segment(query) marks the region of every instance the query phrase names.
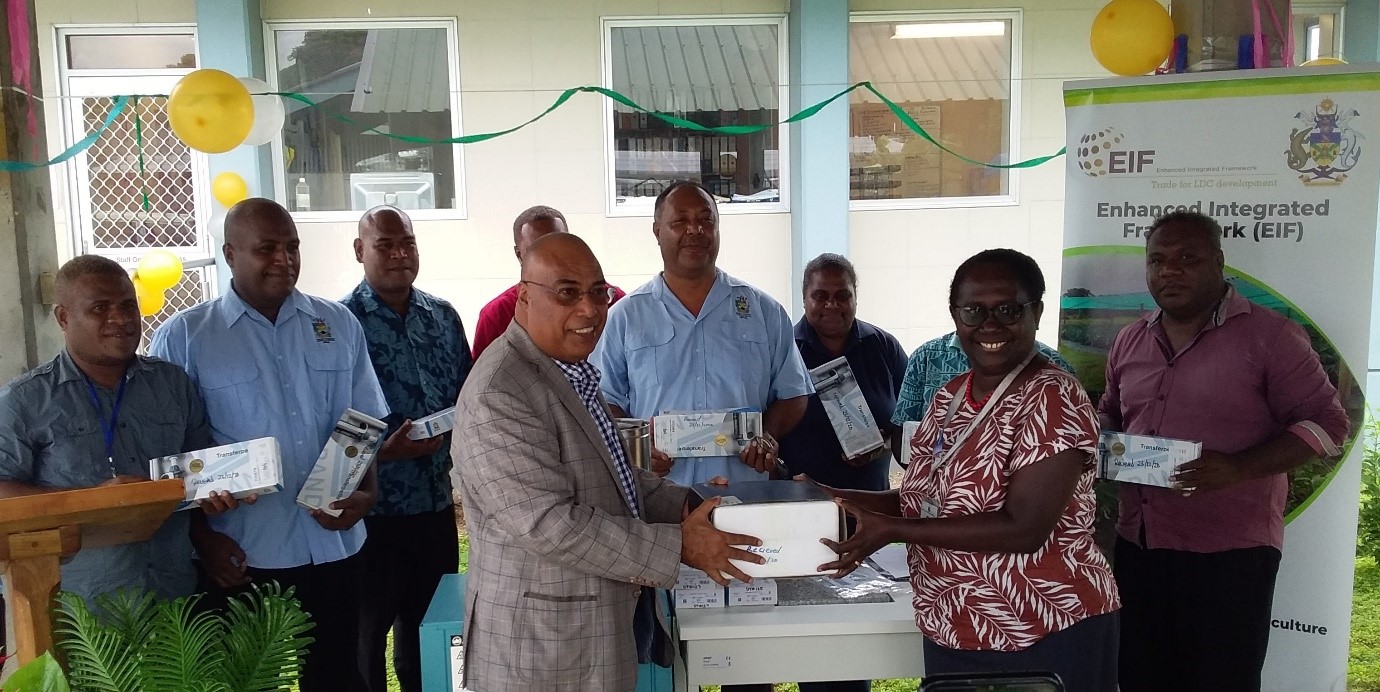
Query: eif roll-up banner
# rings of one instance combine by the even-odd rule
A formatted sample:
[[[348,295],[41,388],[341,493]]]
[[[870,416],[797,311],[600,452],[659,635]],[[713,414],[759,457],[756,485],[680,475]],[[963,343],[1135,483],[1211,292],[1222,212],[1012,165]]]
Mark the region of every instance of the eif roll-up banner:
[[[1277,583],[1264,688],[1275,692],[1345,689],[1362,445],[1357,443],[1362,421],[1380,171],[1380,72],[1349,67],[1258,70],[1066,83],[1064,92],[1068,138],[1065,238],[1059,344],[1095,402],[1105,387],[1106,354],[1118,330],[1156,307],[1145,286],[1144,231],[1155,217],[1181,208],[1202,212],[1221,223],[1228,278],[1242,295],[1303,325],[1351,416],[1352,431],[1342,463],[1313,462],[1292,473],[1282,563]]]

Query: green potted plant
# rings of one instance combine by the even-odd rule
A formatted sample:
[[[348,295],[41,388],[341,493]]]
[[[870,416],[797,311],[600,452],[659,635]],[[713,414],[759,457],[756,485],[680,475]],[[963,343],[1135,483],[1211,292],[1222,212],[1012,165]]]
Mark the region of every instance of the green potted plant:
[[[59,681],[61,670],[48,654],[19,669],[3,686],[4,692],[66,692],[69,688],[78,692],[260,692],[291,689],[298,677],[302,651],[313,639],[303,636],[313,625],[291,592],[271,583],[230,599],[222,613],[197,609],[199,595],[158,602],[151,595],[120,592],[96,598],[97,616],[77,595],[59,593],[58,647],[67,658],[69,672],[65,681]]]

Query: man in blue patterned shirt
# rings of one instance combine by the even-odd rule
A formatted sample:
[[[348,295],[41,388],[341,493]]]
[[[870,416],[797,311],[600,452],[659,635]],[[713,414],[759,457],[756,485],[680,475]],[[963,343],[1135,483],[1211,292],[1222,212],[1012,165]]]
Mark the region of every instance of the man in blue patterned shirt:
[[[394,667],[403,692],[421,692],[418,627],[442,574],[455,572],[458,565],[458,543],[449,473],[452,464],[446,435],[415,441],[406,437],[412,421],[453,406],[472,363],[464,326],[450,303],[412,287],[419,268],[418,249],[409,216],[394,207],[373,208],[361,218],[354,248],[356,259],[364,266],[365,280],[342,302],[362,323],[372,363],[392,412],[386,420],[392,433],[401,430],[380,453],[378,465],[378,501],[365,520],[367,536],[363,549],[366,597],[361,603],[360,669],[371,692],[386,692],[385,647],[389,628],[394,631]]]

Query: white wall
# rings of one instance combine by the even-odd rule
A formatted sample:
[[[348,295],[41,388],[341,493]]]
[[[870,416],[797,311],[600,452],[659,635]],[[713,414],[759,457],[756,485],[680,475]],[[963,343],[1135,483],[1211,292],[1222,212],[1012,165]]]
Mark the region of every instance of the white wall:
[[[467,218],[416,223],[423,256],[419,286],[454,302],[467,324],[472,324],[481,305],[516,280],[517,265],[511,254],[511,221],[518,212],[533,204],[550,204],[566,213],[572,230],[590,242],[610,280],[628,289],[643,283],[661,268],[649,218],[612,218],[605,215],[603,109],[601,97],[583,93],[544,120],[520,132],[465,148],[463,179],[467,200]],[[602,83],[600,18],[655,15],[784,14],[786,0],[661,1],[633,0],[421,0],[383,3],[364,0],[263,0],[264,21],[333,18],[457,17],[462,119],[467,134],[507,128],[545,109],[564,87]],[[1058,295],[1062,231],[1063,159],[1019,174],[1019,205],[990,208],[852,212],[849,253],[860,271],[860,316],[894,332],[907,349],[950,329],[946,308],[948,282],[959,261],[984,248],[1005,246],[1031,253],[1046,271],[1050,298]],[[1087,47],[1086,31],[1102,0],[1024,0],[1010,3],[852,0],[854,11],[947,10],[1024,7],[1020,157],[1027,158],[1056,151],[1063,143],[1062,80],[1101,74]],[[726,270],[761,287],[788,305],[799,284],[790,269],[790,226],[787,214],[724,214],[720,263]],[[195,20],[194,0],[45,0],[36,7],[41,36],[53,37],[55,24],[190,22]],[[299,286],[305,291],[329,297],[344,295],[361,277],[352,255],[353,223],[300,223],[304,266]],[[44,49],[44,93],[57,94],[55,48],[50,44]],[[1052,344],[1058,303],[1051,299],[1040,336]],[[54,152],[62,148],[51,127]],[[49,109],[50,125],[55,125],[56,109]]]

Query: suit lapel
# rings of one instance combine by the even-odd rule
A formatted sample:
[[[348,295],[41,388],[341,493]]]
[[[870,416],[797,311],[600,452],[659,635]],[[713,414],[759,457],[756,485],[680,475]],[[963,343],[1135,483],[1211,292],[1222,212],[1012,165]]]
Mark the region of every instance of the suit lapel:
[[[531,340],[529,335],[514,321],[507,331],[517,350],[523,357],[533,364],[540,377],[546,380],[556,394],[558,399],[578,424],[602,459],[616,486],[621,487],[618,477],[615,460],[594,419],[565,375],[550,357],[541,352]],[[628,500],[620,489],[619,495],[627,505]],[[604,402],[601,395],[599,401],[602,406]]]

